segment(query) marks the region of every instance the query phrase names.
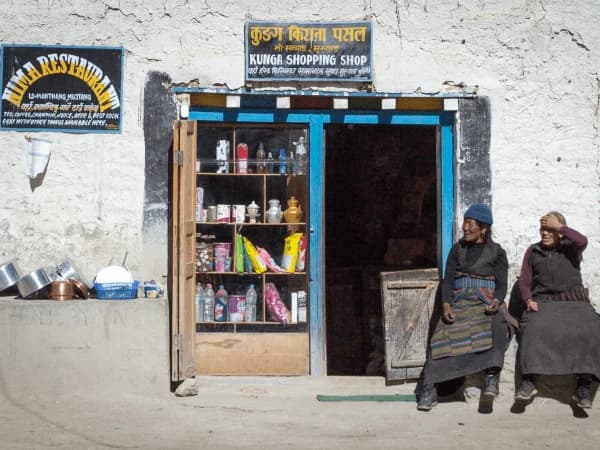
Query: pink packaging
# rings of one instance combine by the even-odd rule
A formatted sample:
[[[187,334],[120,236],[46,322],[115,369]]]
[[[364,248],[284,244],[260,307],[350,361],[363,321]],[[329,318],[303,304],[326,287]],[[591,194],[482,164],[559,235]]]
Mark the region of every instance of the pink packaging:
[[[289,323],[289,311],[286,306],[281,299],[278,291],[274,284],[269,282],[265,284],[266,289],[266,293],[265,298],[268,311],[271,318],[278,322],[284,323],[285,324]]]
[[[239,322],[244,321],[245,311],[245,296],[241,295],[230,295],[228,298],[228,302],[230,318],[230,322]]]
[[[214,256],[217,257],[226,257],[230,256],[231,243],[221,242],[223,243],[215,243],[213,244],[213,248]]]
[[[244,143],[239,143],[237,146],[238,171],[238,173],[243,174],[248,174],[248,145]]]
[[[222,223],[230,223],[231,209],[230,205],[221,204],[217,204],[217,222]]]

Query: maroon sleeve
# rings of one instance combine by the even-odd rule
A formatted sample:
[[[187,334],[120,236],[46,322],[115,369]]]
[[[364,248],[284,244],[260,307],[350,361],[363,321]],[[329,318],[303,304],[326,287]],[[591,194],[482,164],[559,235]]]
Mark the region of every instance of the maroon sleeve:
[[[586,236],[571,228],[563,224],[559,231],[561,234],[572,242],[576,250],[580,255],[584,251],[587,245],[588,241]]]
[[[522,263],[521,270],[519,280],[519,287],[521,298],[524,303],[528,300],[532,298],[532,270],[530,258],[531,250],[530,246],[526,251]]]

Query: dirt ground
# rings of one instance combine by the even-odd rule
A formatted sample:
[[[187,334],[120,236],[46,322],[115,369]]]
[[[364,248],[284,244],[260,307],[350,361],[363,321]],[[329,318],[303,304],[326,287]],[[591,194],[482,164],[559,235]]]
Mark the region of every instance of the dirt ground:
[[[524,408],[514,407],[512,383],[502,382],[500,397],[495,402],[491,413],[481,413],[478,399],[442,402],[429,413],[417,412],[414,402],[393,401],[383,402],[318,401],[316,395],[412,394],[414,383],[386,386],[383,377],[200,377],[196,381],[200,394],[192,397],[177,397],[168,393],[159,398],[126,395],[116,398],[92,390],[87,394],[56,398],[42,398],[32,393],[0,396],[0,449],[192,449],[363,449],[367,448],[400,449],[482,449],[594,449],[600,446],[599,406],[584,411],[560,399],[539,397]]]

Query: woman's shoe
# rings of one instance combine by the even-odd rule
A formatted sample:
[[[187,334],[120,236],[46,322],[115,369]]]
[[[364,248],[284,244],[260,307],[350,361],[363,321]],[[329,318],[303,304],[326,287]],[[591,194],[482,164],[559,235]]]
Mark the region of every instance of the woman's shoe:
[[[527,401],[534,397],[538,392],[533,381],[529,378],[523,378],[521,383],[515,395],[515,399],[520,400]]]
[[[433,407],[437,405],[437,390],[433,384],[423,385],[420,392],[417,405],[417,409],[423,411],[429,411]]]

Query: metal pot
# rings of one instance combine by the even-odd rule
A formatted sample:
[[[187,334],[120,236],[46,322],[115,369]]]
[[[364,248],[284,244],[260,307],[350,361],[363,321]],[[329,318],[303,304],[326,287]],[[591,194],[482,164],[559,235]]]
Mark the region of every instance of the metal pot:
[[[21,277],[17,284],[21,297],[25,298],[49,285],[52,281],[45,269],[41,268]]]
[[[9,261],[0,265],[0,292],[11,286],[17,283],[20,278],[21,278],[21,274],[16,263]]]
[[[54,281],[49,285],[48,290],[48,297],[53,300],[72,300],[75,298],[74,287],[73,283],[70,281]]]
[[[77,280],[81,280],[87,287],[91,285],[83,277],[78,269],[68,260],[65,260],[57,265],[57,271],[60,276],[65,280],[73,279]]]

